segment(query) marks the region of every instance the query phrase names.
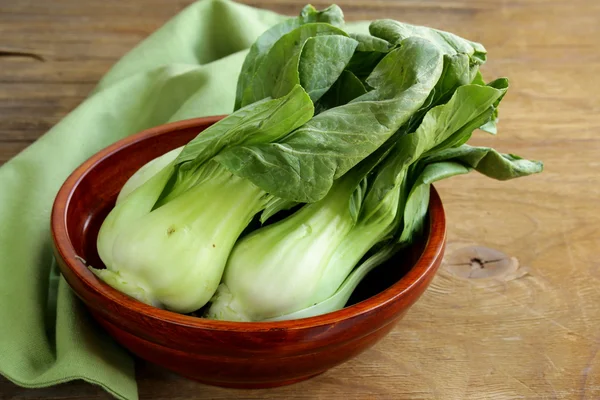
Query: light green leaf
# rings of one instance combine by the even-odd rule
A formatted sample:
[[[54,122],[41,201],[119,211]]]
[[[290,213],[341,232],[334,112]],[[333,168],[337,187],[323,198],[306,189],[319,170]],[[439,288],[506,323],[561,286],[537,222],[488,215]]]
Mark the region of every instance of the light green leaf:
[[[490,120],[486,123],[480,127],[480,129],[491,134],[496,135],[497,133],[497,127],[499,120],[499,110],[498,106],[503,97],[503,96],[494,103],[493,107],[493,111]],[[508,87],[508,80],[505,78],[501,78],[489,83],[489,86],[500,88],[504,86]],[[476,80],[480,79],[482,77],[478,77]]]
[[[497,121],[493,119],[492,119],[488,121],[488,122],[481,126],[480,127],[481,130],[491,134],[496,135],[497,133]]]
[[[434,150],[439,150],[447,148],[460,146],[469,140],[474,130],[483,126],[492,121],[497,112],[499,104],[506,93],[508,89],[508,80],[503,78],[495,81],[484,87],[491,88],[497,90],[497,97],[485,112],[481,113],[477,118],[474,118],[465,125],[459,130],[447,138],[441,143],[436,146]]]
[[[294,207],[299,204],[298,202],[286,200],[281,198],[275,197],[271,197],[268,202],[265,208],[262,212],[260,218],[260,223],[263,224],[272,217],[281,211],[288,210]]]
[[[474,84],[485,86],[486,84],[483,78],[481,71],[477,71],[477,72],[471,83]]]

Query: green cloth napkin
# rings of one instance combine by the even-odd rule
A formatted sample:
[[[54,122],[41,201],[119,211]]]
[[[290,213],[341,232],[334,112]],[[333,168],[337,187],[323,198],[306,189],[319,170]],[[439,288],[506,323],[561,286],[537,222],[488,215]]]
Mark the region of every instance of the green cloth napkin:
[[[247,50],[261,33],[285,17],[269,11],[256,9],[224,0],[203,0],[189,6],[122,58],[103,78],[87,99],[41,138],[0,168],[0,373],[18,385],[34,388],[48,386],[78,379],[99,385],[116,397],[122,399],[138,399],[133,358],[96,325],[60,275],[53,258],[49,228],[50,213],[56,193],[69,174],[91,155],[121,138],[160,124],[189,118],[230,113],[233,108],[237,78]],[[348,25],[355,32],[367,32],[365,22]]]

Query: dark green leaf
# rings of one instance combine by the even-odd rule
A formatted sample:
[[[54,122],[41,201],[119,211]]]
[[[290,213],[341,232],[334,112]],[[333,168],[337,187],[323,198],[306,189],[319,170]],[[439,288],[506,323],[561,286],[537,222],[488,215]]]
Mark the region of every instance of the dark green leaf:
[[[348,38],[345,32],[331,25],[322,23],[307,23],[282,36],[271,48],[267,53],[243,90],[241,107],[269,97],[278,97],[285,94],[294,85],[300,83],[300,79],[298,71],[302,51],[308,39],[326,35],[336,35],[345,37],[345,41],[340,40],[338,44],[331,50],[325,47],[317,46],[309,55],[313,57],[325,57],[330,62],[335,62],[339,71],[332,82],[330,78],[324,78],[333,84],[349,60],[357,44],[355,40]],[[335,60],[336,57],[347,56],[346,59]],[[350,55],[346,56],[350,48]],[[339,64],[344,64],[340,69]],[[310,64],[311,60],[305,61]],[[320,83],[317,87],[321,87]]]
[[[343,36],[335,35],[313,37],[307,40],[302,50],[298,67],[299,78],[299,82],[304,88],[310,96],[314,103],[325,94],[339,78],[353,54],[357,44],[355,40]]]
[[[433,102],[434,105],[442,104],[448,101],[456,89],[461,86],[469,84],[471,80],[470,78],[469,57],[465,54],[456,54],[452,55],[444,55],[444,69],[441,77],[435,89],[435,96]]]
[[[375,89],[355,99],[351,103],[322,112],[284,139],[276,143],[237,147],[220,154],[216,159],[237,175],[248,179],[269,193],[282,198],[302,202],[314,202],[324,197],[334,181],[379,147],[410,118],[413,113],[421,107],[441,75],[444,60],[439,49],[425,40],[418,38],[411,38],[403,42],[400,48],[392,51],[386,56],[369,77],[369,82]]]
[[[434,106],[446,103],[451,97],[457,88],[470,82],[470,74],[469,59],[467,55],[463,54],[446,55],[444,57],[444,68],[441,76],[434,89],[430,94],[428,99],[420,110],[412,116],[406,129],[406,132],[412,132],[422,121],[425,114]]]
[[[176,160],[177,165],[191,160],[196,164],[201,164],[213,157],[225,148],[231,146],[269,142],[279,139],[313,117],[313,104],[305,91],[300,85],[296,85],[288,94],[276,99],[266,99],[246,107],[235,112],[206,129],[185,145]]]
[[[358,41],[358,46],[347,67],[347,69],[357,76],[363,79],[367,77],[388,52],[395,48],[390,43],[382,39],[366,34],[351,34],[351,37]]]
[[[458,53],[467,54],[473,64],[482,65],[486,60],[486,56],[487,52],[483,45],[462,38],[454,34],[431,28],[422,26],[412,25],[388,19],[383,19],[374,21],[369,25],[369,30],[372,35],[383,39],[392,44],[397,44],[409,37],[420,37],[429,40],[441,49],[446,55],[453,55]]]
[[[404,220],[402,233],[399,240],[400,243],[409,243],[421,232],[424,225],[429,202],[430,185],[437,181],[457,175],[468,173],[474,169],[488,177],[499,180],[508,180],[542,172],[543,166],[542,162],[523,159],[518,156],[500,153],[491,148],[464,146],[441,151],[420,161],[422,172],[414,182],[404,210]]]
[[[373,36],[366,34],[359,34],[351,33],[349,36],[358,41],[358,46],[356,50],[359,52],[373,52],[386,53],[393,49],[394,46],[387,41],[383,39]]]
[[[235,112],[206,129],[189,142],[183,149],[175,161],[177,173],[166,187],[161,196],[161,202],[168,196],[174,196],[188,189],[196,183],[201,176],[194,173],[197,169],[225,149],[231,147],[269,142],[279,139],[305,123],[313,116],[313,104],[308,95],[301,86],[297,86],[282,98],[259,101]]]
[[[466,85],[458,88],[447,103],[433,108],[426,114],[416,131],[400,138],[397,142],[397,151],[393,152],[378,173],[372,188],[369,192],[365,201],[366,214],[370,208],[378,207],[378,203],[386,197],[388,192],[395,188],[405,179],[409,166],[431,150],[442,147],[446,147],[469,136],[471,132],[482,124],[481,119],[489,119],[491,105],[503,94],[503,90],[486,86],[472,85]]]
[[[363,81],[371,74],[374,69],[385,56],[385,53],[373,52],[360,52],[356,51],[347,66],[346,69],[350,71]]]
[[[430,184],[436,181],[457,175],[469,173],[471,169],[459,163],[453,162],[438,162],[436,163],[428,164],[414,182],[407,199],[403,213],[403,226],[401,235],[397,242],[404,244],[409,244],[423,229],[429,204]]]
[[[343,105],[348,103],[367,92],[363,84],[352,72],[345,70],[340,76],[339,78],[326,94],[323,96],[315,106],[315,115],[325,110]]]
[[[434,153],[423,159],[423,164],[433,163],[445,160],[451,160],[457,162],[474,169],[480,173],[488,177],[499,180],[507,180],[539,173],[543,171],[543,163],[539,161],[524,159],[518,156],[511,154],[502,154],[491,148],[485,147],[474,147],[465,144],[459,147],[447,149]]]
[[[344,24],[344,20],[342,11],[338,6],[333,5],[321,11],[317,11],[312,5],[308,5],[303,8],[298,18],[290,18],[272,27],[261,35],[254,43],[251,47],[245,59],[238,79],[234,111],[242,107],[242,96],[246,87],[249,85],[256,71],[273,45],[284,35],[304,24],[317,22],[326,23],[341,28]]]

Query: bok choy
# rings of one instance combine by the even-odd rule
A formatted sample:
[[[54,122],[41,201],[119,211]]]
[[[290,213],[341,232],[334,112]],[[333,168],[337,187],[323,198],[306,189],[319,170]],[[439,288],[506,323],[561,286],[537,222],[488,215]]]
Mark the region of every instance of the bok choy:
[[[485,85],[465,85],[458,88],[448,103],[431,108],[415,131],[389,141],[380,148],[392,147],[383,159],[376,153],[338,180],[323,200],[306,205],[284,220],[256,230],[237,242],[228,261],[222,282],[206,314],[207,318],[243,321],[277,320],[313,316],[342,308],[361,279],[373,268],[385,261],[413,239],[423,228],[428,203],[429,185],[434,181],[475,170],[497,179],[511,179],[540,171],[539,163],[466,146],[443,150],[451,144],[464,142],[474,130],[492,118],[491,107],[506,93],[507,81]],[[378,244],[381,248],[362,264],[359,262]]]
[[[475,170],[494,179],[511,179],[540,172],[543,164],[465,144],[477,128],[495,133],[499,106],[509,86],[505,78],[485,84],[480,68],[488,58],[484,46],[449,33],[389,20],[374,20],[367,35],[346,32],[342,10],[335,5],[320,11],[306,5],[297,18],[290,18],[264,32],[250,48],[239,75],[233,113],[200,133],[188,143],[145,164],[123,185],[115,206],[103,223],[96,244],[105,269],[90,268],[99,278],[120,291],[150,305],[186,314],[202,309],[206,318],[246,321],[257,321],[301,318],[341,309],[364,276],[421,236],[426,218],[430,185],[435,181]],[[292,209],[290,216],[279,218],[281,211]]]

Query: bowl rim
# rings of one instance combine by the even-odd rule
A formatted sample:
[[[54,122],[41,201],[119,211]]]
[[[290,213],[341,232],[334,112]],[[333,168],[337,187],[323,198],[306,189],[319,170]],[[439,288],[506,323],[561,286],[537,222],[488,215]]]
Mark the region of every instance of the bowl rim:
[[[399,280],[388,288],[369,298],[340,310],[311,317],[291,320],[260,322],[242,322],[211,320],[182,314],[150,306],[124,294],[100,280],[81,262],[71,243],[67,227],[67,214],[75,189],[92,169],[106,158],[123,149],[153,137],[179,130],[212,125],[227,115],[212,116],[188,119],[164,124],[144,130],[121,139],[94,154],[73,171],[61,186],[54,201],[51,214],[50,228],[55,251],[65,265],[86,288],[107,301],[144,317],[185,327],[240,332],[304,329],[333,324],[371,313],[407,295],[412,289],[437,271],[436,260],[442,256],[446,241],[446,222],[444,208],[438,193],[432,184],[428,209],[430,228],[426,243],[422,253],[409,271]]]

